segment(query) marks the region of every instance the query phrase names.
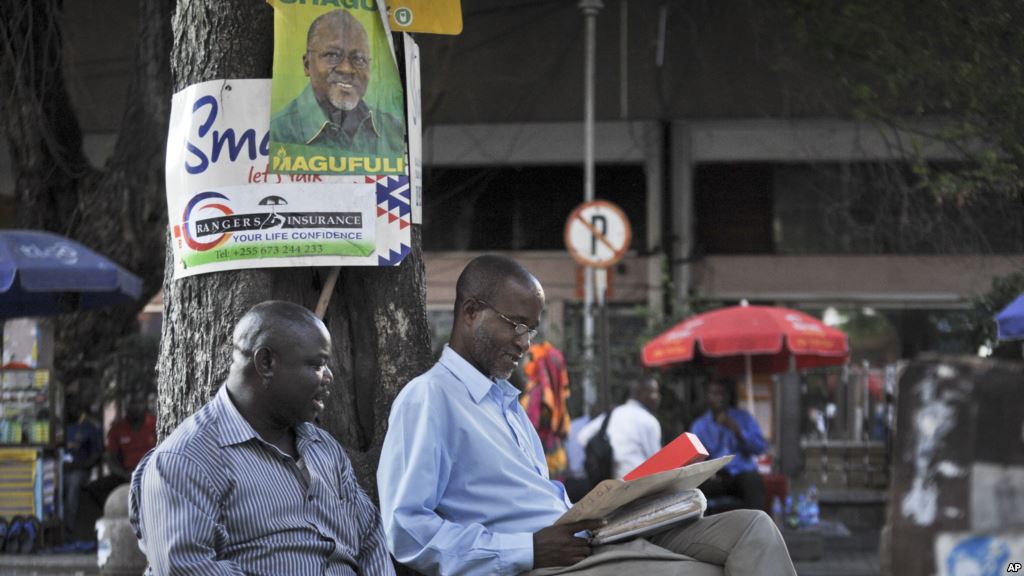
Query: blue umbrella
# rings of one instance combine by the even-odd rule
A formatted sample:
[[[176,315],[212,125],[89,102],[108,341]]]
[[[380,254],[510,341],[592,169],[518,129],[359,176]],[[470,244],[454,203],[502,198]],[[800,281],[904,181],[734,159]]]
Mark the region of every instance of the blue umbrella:
[[[997,336],[999,341],[1019,339],[1024,338],[1024,295],[1023,293],[996,315],[997,329]]]
[[[0,319],[58,314],[107,306],[138,299],[142,291],[142,281],[134,275],[83,245],[67,238],[47,232],[28,230],[0,230]]]

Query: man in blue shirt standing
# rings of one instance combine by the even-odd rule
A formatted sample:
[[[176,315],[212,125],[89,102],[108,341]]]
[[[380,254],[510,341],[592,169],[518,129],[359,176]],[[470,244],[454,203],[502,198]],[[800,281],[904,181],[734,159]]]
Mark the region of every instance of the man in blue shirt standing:
[[[735,382],[729,378],[720,378],[709,383],[707,390],[708,411],[693,422],[692,431],[702,441],[711,459],[727,455],[735,455],[734,459],[700,487],[708,498],[727,495],[741,499],[744,508],[761,510],[765,509],[765,499],[763,481],[758,471],[755,456],[765,452],[766,442],[756,421],[751,414],[735,406]]]
[[[670,529],[627,545],[592,546],[580,533],[600,527],[604,521],[590,520],[555,527],[553,523],[571,507],[561,483],[550,481],[541,442],[517,399],[519,393],[507,379],[526,352],[539,326],[545,300],[543,287],[525,268],[507,257],[484,255],[470,262],[457,280],[453,333],[438,363],[405,387],[393,404],[377,476],[386,539],[394,558],[427,575],[510,575],[535,570],[542,574],[597,574],[622,571],[655,575],[678,574],[683,567],[687,574],[745,574],[796,575],[784,543],[770,518],[762,512],[739,511]]]
[[[69,393],[66,397],[66,446],[67,450],[64,463],[64,518],[65,534],[69,540],[74,540],[77,517],[81,496],[93,469],[99,462],[103,452],[103,443],[100,429],[80,403],[79,394]]]

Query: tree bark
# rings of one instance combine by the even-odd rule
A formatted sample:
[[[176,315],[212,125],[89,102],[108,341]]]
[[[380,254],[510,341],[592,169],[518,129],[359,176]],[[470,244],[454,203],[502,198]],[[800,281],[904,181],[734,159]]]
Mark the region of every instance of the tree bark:
[[[429,367],[431,360],[425,309],[425,286],[418,225],[413,227],[413,251],[397,268],[343,267],[324,320],[333,338],[331,368],[336,378],[321,424],[345,446],[362,486],[376,499],[375,473],[391,403],[403,384]],[[164,284],[164,319],[159,368],[160,436],[164,435],[211,398],[226,376],[230,360],[232,326],[253,304],[269,299],[286,299],[314,309],[329,268],[256,269],[205,274],[174,280],[171,251],[168,244]],[[171,61],[175,91],[209,79],[264,78],[271,76],[273,47],[273,10],[267,3],[240,0],[211,3],[180,0],[173,24],[175,41]]]
[[[58,0],[1,0],[0,5],[0,117],[0,126],[11,150],[20,227],[49,230],[77,240],[139,275],[144,281],[143,297],[135,304],[62,316],[55,321],[55,359],[58,374],[81,372],[87,365],[99,363],[120,337],[136,329],[135,316],[159,287],[163,272],[159,256],[164,248],[164,230],[167,222],[163,175],[170,88],[169,60],[172,0],[161,0],[141,3],[132,79],[120,131],[113,156],[101,171],[91,167],[83,152],[81,131],[64,82],[62,48],[62,2]]]

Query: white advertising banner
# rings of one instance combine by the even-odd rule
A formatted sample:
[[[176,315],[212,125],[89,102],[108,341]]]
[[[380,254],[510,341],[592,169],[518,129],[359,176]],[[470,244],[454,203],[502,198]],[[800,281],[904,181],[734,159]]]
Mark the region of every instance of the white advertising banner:
[[[213,80],[185,88],[173,96],[167,151],[166,172],[167,199],[175,264],[175,279],[207,272],[251,268],[299,266],[395,266],[409,253],[411,214],[409,181],[406,175],[327,176],[308,174],[275,174],[268,171],[270,100],[271,80]]]

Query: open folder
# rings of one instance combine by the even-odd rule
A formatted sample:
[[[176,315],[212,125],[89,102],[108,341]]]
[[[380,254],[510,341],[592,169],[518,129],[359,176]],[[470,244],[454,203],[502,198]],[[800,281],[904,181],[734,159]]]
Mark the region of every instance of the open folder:
[[[565,524],[587,519],[607,519],[609,524],[594,534],[594,544],[609,543],[655,532],[673,524],[697,518],[701,513],[701,498],[693,490],[731,461],[733,456],[729,455],[711,460],[699,462],[630,480],[609,479],[601,482],[556,521],[556,525]]]

